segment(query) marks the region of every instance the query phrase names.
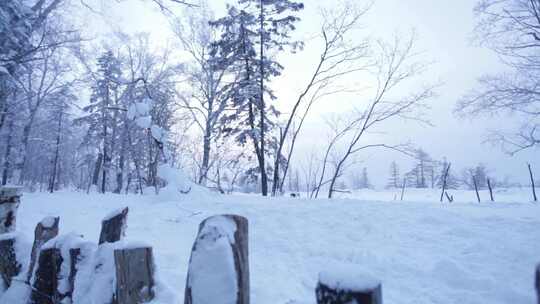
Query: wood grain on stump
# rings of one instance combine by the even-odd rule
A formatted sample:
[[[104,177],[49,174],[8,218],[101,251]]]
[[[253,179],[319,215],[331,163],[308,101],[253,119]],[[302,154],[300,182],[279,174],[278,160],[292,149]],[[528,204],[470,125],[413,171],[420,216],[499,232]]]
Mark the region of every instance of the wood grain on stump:
[[[379,284],[373,287],[360,289],[356,290],[352,289],[344,289],[327,286],[326,284],[319,282],[316,289],[317,304],[347,304],[351,303],[364,304],[382,304],[382,294],[381,285]]]
[[[14,232],[16,225],[16,216],[17,212],[20,202],[21,193],[20,188],[14,187],[0,187],[0,234],[5,233]]]
[[[100,232],[99,244],[107,242],[112,243],[120,240],[124,235],[127,222],[128,208],[126,207],[114,215],[104,219],[102,222],[101,233]]]
[[[58,290],[58,283],[61,266],[63,261],[60,249],[58,248],[45,248],[40,251],[37,267],[35,274],[31,296],[31,304],[59,304],[62,297]]]
[[[22,265],[17,261],[15,246],[17,240],[15,235],[12,236],[6,237],[0,240],[0,274],[2,281],[1,283],[5,289],[6,288],[10,287],[12,282],[13,277],[17,276],[21,270]]]
[[[27,282],[30,282],[34,267],[36,262],[37,256],[43,244],[50,240],[58,235],[59,229],[59,217],[55,217],[53,218],[46,218],[36,225],[34,236],[34,240],[31,252],[30,263],[28,269],[27,278]]]
[[[115,267],[116,271],[116,282],[115,303],[120,304],[135,304],[144,303],[150,301],[154,298],[154,265],[152,251],[152,247],[141,247],[143,248],[121,249],[114,250]]]

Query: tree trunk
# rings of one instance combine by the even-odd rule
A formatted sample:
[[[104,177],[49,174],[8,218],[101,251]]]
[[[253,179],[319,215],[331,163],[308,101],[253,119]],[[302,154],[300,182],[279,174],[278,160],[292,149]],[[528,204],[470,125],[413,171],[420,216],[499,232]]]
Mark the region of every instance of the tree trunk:
[[[10,166],[11,168],[10,158],[12,146],[13,132],[14,121],[12,117],[11,119],[9,119],[8,129],[8,133],[6,142],[6,146],[4,156],[4,160],[2,176],[1,185],[6,185],[8,181]]]
[[[44,219],[39,223],[36,226],[34,234],[35,235],[30,258],[30,263],[28,269],[26,281],[31,283],[31,278],[38,254],[42,245],[51,239],[57,236],[59,231],[59,217],[49,217]]]
[[[114,251],[115,266],[116,272],[116,304],[136,304],[150,302],[154,297],[154,264],[151,246],[142,248],[124,249],[118,249]]]
[[[249,297],[250,293],[249,284],[248,237],[248,222],[246,218],[235,215],[218,215],[206,219],[200,224],[198,234],[192,249],[185,289],[185,304],[204,304],[208,303],[217,304],[233,303],[238,304],[249,304]],[[219,296],[211,296],[216,294],[216,287],[220,290]],[[228,269],[227,265],[232,265],[234,269]]]
[[[210,133],[209,126],[206,126],[207,130],[205,131],[205,135],[203,141],[203,155],[199,179],[198,183],[202,185],[206,185],[207,177],[209,169],[210,156],[211,148]]]
[[[103,154],[101,153],[99,153],[96,161],[92,178],[92,185],[96,186],[96,189],[99,181],[99,173],[100,173],[103,161]]]
[[[123,209],[116,212],[105,218],[102,222],[101,231],[99,240],[99,244],[107,242],[112,243],[120,240],[124,236],[127,223],[127,217],[129,209],[127,207]]]
[[[56,179],[58,167],[59,151],[61,137],[62,123],[62,112],[60,112],[58,124],[57,134],[56,141],[55,154],[53,164],[53,170],[50,181],[49,188],[49,193],[53,193],[55,189]]]
[[[264,65],[264,49],[265,45],[264,36],[264,1],[260,0],[259,4],[260,8],[260,34],[259,32],[260,40],[260,58],[259,62],[260,70],[260,118],[259,126],[260,132],[260,157],[261,185],[262,195],[267,197],[268,193],[268,179],[266,170],[265,157],[265,114],[264,85],[264,78],[265,74]]]

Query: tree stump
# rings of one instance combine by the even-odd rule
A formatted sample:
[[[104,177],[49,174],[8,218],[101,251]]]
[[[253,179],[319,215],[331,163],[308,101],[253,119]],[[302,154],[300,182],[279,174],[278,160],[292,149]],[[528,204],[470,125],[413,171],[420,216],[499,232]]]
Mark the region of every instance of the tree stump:
[[[127,223],[127,219],[128,209],[127,207],[123,209],[112,213],[104,219],[103,218],[99,241],[99,245],[106,242],[112,243],[120,240],[125,234],[125,230]]]
[[[39,223],[36,226],[34,235],[35,235],[31,253],[30,262],[27,275],[27,282],[30,282],[33,271],[38,253],[43,244],[50,240],[58,235],[59,229],[59,217],[46,217]]]
[[[77,264],[79,263],[81,254],[81,249],[79,248],[72,248],[69,250],[70,262],[70,267],[68,279],[69,285],[69,289],[68,294],[64,295],[71,299],[73,295],[73,292],[75,288],[75,280],[77,273]]]
[[[225,303],[248,304],[250,291],[249,286],[248,235],[248,222],[246,218],[235,215],[218,215],[206,219],[200,224],[198,234],[192,249],[185,289],[185,304],[204,304],[209,303],[218,304]]]
[[[535,287],[537,295],[537,303],[540,304],[540,264],[536,266],[535,281]]]
[[[20,202],[21,193],[20,188],[14,187],[0,187],[0,234],[5,233],[14,232],[16,224],[16,215]]]
[[[144,303],[150,301],[154,298],[154,265],[152,251],[152,247],[140,247],[142,248],[122,249],[118,249],[114,251],[115,266],[116,272],[116,290],[115,294],[116,304],[135,304]]]
[[[382,292],[381,283],[375,279],[361,275],[347,273],[343,274],[335,273],[321,273],[319,276],[319,281],[316,290],[317,304],[346,304],[350,303],[365,304],[382,304]]]
[[[12,278],[18,275],[21,270],[22,265],[17,261],[15,246],[17,239],[16,234],[6,234],[0,237],[0,274],[2,282],[4,289],[10,287],[12,282]]]
[[[40,252],[31,295],[31,304],[58,304],[62,298],[58,290],[58,283],[61,266],[63,261],[60,249],[52,247],[53,248],[43,248]]]

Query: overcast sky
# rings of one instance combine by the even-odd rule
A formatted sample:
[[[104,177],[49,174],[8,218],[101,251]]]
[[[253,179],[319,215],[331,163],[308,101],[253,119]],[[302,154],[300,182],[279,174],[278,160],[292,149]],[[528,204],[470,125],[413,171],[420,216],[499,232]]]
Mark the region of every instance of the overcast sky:
[[[423,51],[426,61],[434,61],[423,81],[443,81],[443,85],[437,90],[438,96],[432,100],[429,115],[433,127],[410,122],[394,121],[384,128],[384,134],[370,134],[371,138],[381,137],[393,143],[411,141],[421,147],[436,159],[448,158],[459,169],[482,162],[486,164],[499,179],[508,176],[519,182],[527,182],[526,162],[531,162],[540,176],[540,160],[538,149],[520,153],[512,157],[502,152],[500,148],[483,143],[486,133],[491,129],[510,128],[519,122],[519,118],[503,116],[489,117],[478,117],[463,119],[454,116],[452,111],[458,98],[475,86],[477,76],[499,71],[503,68],[498,59],[490,50],[475,46],[472,41],[475,19],[473,13],[474,0],[433,1],[429,0],[377,0],[363,22],[364,32],[383,39],[391,39],[395,33],[406,34],[413,30],[418,34],[417,50]],[[138,1],[125,1],[110,7],[106,13],[115,20],[109,26],[117,27],[129,32],[150,32],[154,40],[162,43],[170,38],[170,30],[164,17],[153,7]],[[347,96],[320,101],[306,127],[297,157],[301,159],[313,149],[322,149],[327,129],[324,120],[332,113],[348,113],[361,96]],[[278,97],[279,107],[287,104],[301,88],[317,54],[317,48],[307,43],[305,52],[281,58],[285,67],[284,75],[273,84]],[[389,163],[394,160],[401,164],[402,172],[410,169],[411,161],[395,153],[375,151],[359,155],[359,167],[366,166],[374,183],[383,185],[388,176]],[[331,7],[335,0],[305,0],[306,9],[300,15],[302,20],[298,30],[298,37],[309,37],[320,28],[319,7]],[[222,15],[224,1],[208,0],[215,9],[217,17]],[[90,14],[87,18],[94,19]]]

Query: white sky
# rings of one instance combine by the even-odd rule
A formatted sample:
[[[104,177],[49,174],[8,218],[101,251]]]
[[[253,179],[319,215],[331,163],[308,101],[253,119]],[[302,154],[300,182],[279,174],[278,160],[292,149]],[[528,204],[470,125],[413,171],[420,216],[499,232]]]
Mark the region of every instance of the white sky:
[[[489,128],[509,128],[517,123],[518,118],[501,116],[486,118],[461,119],[454,116],[452,110],[459,97],[475,86],[475,79],[485,73],[495,72],[503,68],[494,54],[486,49],[472,46],[471,39],[475,22],[473,11],[475,0],[436,1],[432,0],[376,0],[374,6],[364,20],[365,32],[384,39],[391,39],[395,33],[407,33],[414,29],[418,37],[417,49],[423,51],[427,60],[435,62],[424,77],[425,81],[443,81],[444,85],[437,90],[438,96],[432,100],[430,113],[431,121],[435,126],[429,127],[410,122],[396,121],[384,128],[385,135],[375,134],[370,136],[383,136],[394,143],[410,140],[421,147],[436,159],[448,158],[456,169],[484,162],[499,179],[507,176],[524,183],[528,181],[526,163],[530,161],[540,177],[540,159],[537,148],[511,157],[505,154],[497,147],[482,143]],[[170,36],[167,20],[152,6],[141,1],[129,0],[108,6],[106,13],[115,21],[108,26],[114,26],[128,32],[149,32],[155,41],[165,42]],[[341,96],[321,101],[310,118],[305,130],[297,158],[301,158],[313,149],[322,149],[327,130],[324,121],[329,113],[347,113],[359,98]],[[316,58],[316,47],[308,44],[304,52],[294,55],[287,55],[282,58],[285,68],[284,75],[273,84],[281,105],[294,98],[306,80],[308,70],[313,66],[311,59]],[[410,169],[410,160],[391,152],[372,151],[358,156],[363,163],[357,166],[367,166],[372,180],[375,184],[382,185],[387,180],[390,161],[395,160],[400,163],[402,172]],[[299,15],[303,19],[299,25],[298,36],[306,36],[314,33],[321,27],[317,12],[319,7],[331,7],[335,0],[305,0],[306,10]],[[218,17],[224,6],[224,1],[207,0],[215,8]],[[90,13],[86,17],[90,20],[98,17]],[[100,25],[95,32],[102,32],[104,27]],[[88,24],[95,27],[95,20]]]

